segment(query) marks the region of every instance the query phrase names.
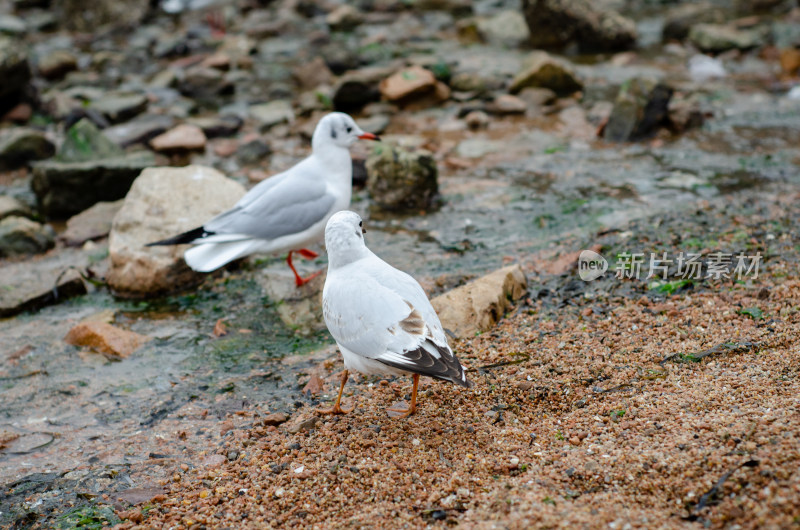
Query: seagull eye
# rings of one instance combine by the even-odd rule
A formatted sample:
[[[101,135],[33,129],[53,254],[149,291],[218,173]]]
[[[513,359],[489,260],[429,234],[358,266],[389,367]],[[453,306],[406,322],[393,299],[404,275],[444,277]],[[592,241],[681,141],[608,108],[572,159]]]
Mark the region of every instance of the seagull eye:
[[[351,126],[347,126],[346,128],[346,132],[349,133],[353,132],[352,131],[352,127]]]
[[[363,227],[363,220],[359,222],[359,226],[362,227]]]

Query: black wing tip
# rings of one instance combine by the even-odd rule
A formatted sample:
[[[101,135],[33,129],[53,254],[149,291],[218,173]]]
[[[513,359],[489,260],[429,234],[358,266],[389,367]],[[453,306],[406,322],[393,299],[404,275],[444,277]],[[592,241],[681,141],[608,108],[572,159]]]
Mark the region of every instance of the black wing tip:
[[[378,359],[381,363],[413,373],[456,384],[466,388],[471,388],[474,383],[466,379],[463,367],[460,363],[456,355],[448,348],[444,348],[428,340],[440,353],[442,358],[438,359],[434,358],[425,348],[421,347],[416,350],[406,352],[406,355],[415,354],[426,361],[425,365],[415,363],[413,364],[408,364],[388,362],[382,359]]]
[[[212,232],[208,232],[201,226],[173,237],[158,241],[145,244],[146,247],[159,246],[166,246],[191,243],[197,240],[215,234]]]

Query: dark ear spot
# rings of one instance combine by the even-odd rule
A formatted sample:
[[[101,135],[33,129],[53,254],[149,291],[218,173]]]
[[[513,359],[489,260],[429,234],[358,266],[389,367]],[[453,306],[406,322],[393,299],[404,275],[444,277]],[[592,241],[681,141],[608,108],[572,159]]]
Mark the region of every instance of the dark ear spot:
[[[337,134],[335,128],[331,127],[331,137],[332,139],[336,139],[337,138]]]

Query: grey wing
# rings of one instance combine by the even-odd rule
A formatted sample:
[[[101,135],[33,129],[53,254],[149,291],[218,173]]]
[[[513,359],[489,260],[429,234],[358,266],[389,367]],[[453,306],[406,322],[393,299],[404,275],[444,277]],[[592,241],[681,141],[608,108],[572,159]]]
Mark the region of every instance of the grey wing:
[[[291,234],[302,232],[325,218],[329,214],[336,198],[327,192],[327,187],[324,181],[311,174],[297,173],[299,174],[284,174],[273,177],[277,182],[259,189],[260,184],[249,193],[233,208],[216,217],[203,226],[206,231],[219,234],[244,234],[255,238],[269,240]]]

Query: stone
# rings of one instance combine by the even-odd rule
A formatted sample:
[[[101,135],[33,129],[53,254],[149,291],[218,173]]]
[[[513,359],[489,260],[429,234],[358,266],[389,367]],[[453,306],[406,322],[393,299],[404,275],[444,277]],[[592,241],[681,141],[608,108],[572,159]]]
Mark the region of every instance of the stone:
[[[51,80],[55,80],[63,78],[67,73],[78,69],[77,59],[74,54],[67,50],[52,50],[41,57],[38,62],[37,67],[40,75],[45,78]]]
[[[486,110],[491,113],[500,115],[519,114],[524,114],[527,109],[527,104],[519,97],[507,94],[501,94],[486,106]]]
[[[104,322],[82,322],[73,327],[64,338],[65,342],[72,345],[83,347],[120,359],[127,358],[151,338],[131,331],[121,329]]]
[[[57,160],[65,162],[79,162],[118,157],[124,155],[124,151],[109,139],[88,119],[84,118],[77,122],[68,129],[64,140],[58,152]]]
[[[673,93],[673,89],[662,83],[651,79],[643,78],[635,78],[622,85],[616,99],[609,119],[603,131],[604,138],[609,141],[616,142],[636,141],[652,134],[660,125],[664,124],[668,111],[669,103]]]
[[[316,416],[311,416],[301,415],[294,419],[288,427],[288,431],[293,434],[296,434],[302,432],[307,432],[313,430],[321,420]]]
[[[556,101],[557,95],[554,91],[548,88],[536,87],[528,87],[521,90],[517,95],[521,99],[526,102],[527,105],[534,107],[540,107],[552,104]]]
[[[13,128],[0,136],[0,169],[11,169],[25,165],[30,161],[46,159],[55,155],[55,146],[43,132],[34,129],[22,128]]]
[[[512,48],[518,47],[526,42],[530,38],[529,31],[524,16],[519,12],[515,10],[504,10],[488,18],[482,18],[477,21],[477,28],[480,35],[484,41],[490,44]]]
[[[523,68],[516,74],[511,83],[510,92],[515,94],[527,87],[546,88],[562,95],[570,94],[583,88],[583,84],[579,80],[572,66],[566,61],[555,57],[543,51],[534,51],[525,59]]]
[[[354,112],[371,102],[379,100],[381,95],[379,87],[380,82],[394,72],[394,68],[380,67],[370,67],[348,72],[341,76],[333,89],[332,103],[336,110],[346,112]]]
[[[783,73],[789,76],[794,76],[800,69],[800,50],[793,48],[787,48],[780,51],[780,62]]]
[[[672,131],[679,134],[686,132],[687,130],[701,127],[705,121],[705,115],[699,103],[694,99],[690,97],[674,97],[669,101],[668,110],[668,122]]]
[[[357,8],[350,4],[345,3],[338,6],[326,16],[326,22],[332,31],[339,31],[346,32],[351,31],[364,22],[364,16]]]
[[[277,100],[272,102],[253,105],[249,107],[249,114],[257,123],[262,132],[276,125],[284,123],[292,123],[294,120],[294,112],[290,102],[286,100]]]
[[[561,48],[571,43],[577,44],[580,50],[591,53],[629,49],[635,44],[637,36],[635,23],[631,19],[624,17],[602,2],[587,0],[522,0],[523,11],[530,33],[529,43],[535,48]]]
[[[519,265],[510,265],[436,297],[431,302],[439,317],[443,327],[460,339],[465,339],[492,328],[512,306],[513,302],[521,298],[527,292],[527,278]]]
[[[63,22],[68,29],[92,34],[99,31],[102,26],[137,27],[149,10],[150,0],[97,0],[87,3],[83,0],[60,0],[59,5],[64,15]]]
[[[102,96],[100,99],[94,100],[90,103],[89,108],[100,113],[112,123],[118,123],[130,120],[145,111],[148,105],[147,95],[140,94],[108,93]]]
[[[430,152],[422,150],[412,151],[399,147],[394,147],[387,144],[378,144],[366,160],[367,177],[367,185],[370,195],[377,205],[382,209],[394,211],[427,209],[431,206],[434,198],[438,191],[438,171],[434,157]]]
[[[2,14],[0,17],[0,33],[15,36],[20,36],[25,34],[27,30],[27,27],[24,20],[19,17],[9,14]]]
[[[26,205],[14,198],[6,195],[0,195],[0,220],[4,219],[11,216],[25,217],[29,217],[33,214]]]
[[[25,217],[9,216],[0,221],[0,257],[9,257],[43,252],[53,247],[55,243],[55,234],[51,226],[38,223]]]
[[[99,239],[107,236],[111,229],[113,218],[122,206],[122,199],[112,202],[99,202],[80,213],[72,217],[67,221],[66,230],[59,235],[58,239],[62,241],[69,246],[80,246],[87,241]]]
[[[710,24],[696,24],[691,27],[689,34],[689,40],[701,50],[705,52],[720,53],[731,49],[746,50],[754,48],[764,43],[764,35],[758,29],[739,29],[732,25]]]
[[[664,16],[664,25],[662,31],[662,40],[667,41],[671,40],[682,41],[687,37],[692,26],[699,23],[721,23],[725,21],[725,15],[721,9],[708,2],[699,2],[697,3],[687,3],[678,5],[668,10]]]
[[[419,66],[412,66],[396,72],[382,81],[379,86],[380,92],[384,99],[394,102],[399,102],[405,100],[430,92],[435,89],[436,83],[436,79],[433,72]]]
[[[19,103],[5,114],[0,121],[8,121],[18,123],[26,123],[31,119],[33,112],[31,105],[27,103]]]
[[[181,124],[157,136],[150,141],[150,145],[155,151],[165,153],[171,153],[193,151],[201,151],[205,149],[207,139],[201,128],[194,125],[186,124]]]
[[[484,112],[480,110],[475,110],[468,113],[464,118],[466,123],[469,128],[474,130],[487,128],[490,122],[489,116]]]
[[[463,92],[474,92],[478,94],[482,93],[488,90],[487,81],[479,72],[464,71],[455,73],[450,80],[450,86],[454,91]]]
[[[145,169],[133,184],[113,222],[109,239],[110,267],[107,277],[108,284],[116,293],[127,296],[145,296],[167,293],[198,282],[204,277],[188,268],[182,257],[185,246],[144,247],[148,243],[167,238],[199,226],[210,218],[233,206],[245,192],[243,187],[216,170],[205,166],[191,165],[182,168],[152,167]]]
[[[78,271],[88,266],[88,255],[78,250],[69,249],[41,258],[37,257],[23,261],[0,266],[0,319],[26,311],[34,310],[44,306],[63,301],[71,297],[78,296],[86,293],[86,288]]]
[[[202,129],[207,138],[227,137],[234,136],[242,126],[243,120],[237,116],[230,114],[225,115],[216,115],[211,117],[195,118],[188,120],[187,123],[194,125]]]
[[[268,156],[271,152],[270,146],[263,140],[256,138],[239,146],[236,152],[236,158],[240,165],[245,165],[256,164],[262,162],[264,158]]]
[[[0,85],[0,113],[3,113],[15,106],[27,89],[31,74],[28,58],[28,51],[21,39],[15,39],[0,36],[0,77],[3,81]]]
[[[184,95],[190,98],[216,103],[218,96],[232,93],[235,87],[226,76],[225,72],[217,69],[198,65],[189,68],[183,73],[183,77],[178,80],[177,86],[179,91]]]
[[[310,90],[318,87],[321,85],[329,85],[333,80],[333,74],[322,57],[316,56],[311,61],[305,62],[295,67],[292,71],[292,75],[299,85],[302,90]]]
[[[289,420],[289,416],[284,413],[276,412],[278,413],[271,413],[264,416],[260,420],[263,425],[268,426],[276,426],[284,423]]]
[[[276,303],[275,307],[279,317],[284,324],[300,335],[307,336],[326,329],[323,318],[321,294],[325,281],[326,273],[324,272],[299,288],[295,286],[294,276],[282,262],[279,269],[268,269],[256,278],[266,297]],[[294,261],[296,267],[301,266],[303,262],[296,255]],[[312,272],[300,270],[300,274],[304,277]]]
[[[158,135],[173,127],[175,120],[171,116],[156,114],[145,114],[130,121],[109,127],[102,131],[104,136],[122,148],[133,145],[146,143],[153,138]]]

